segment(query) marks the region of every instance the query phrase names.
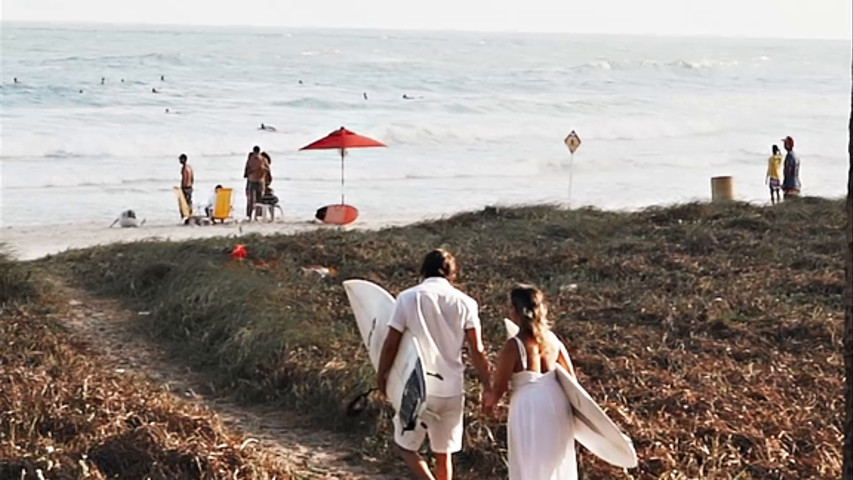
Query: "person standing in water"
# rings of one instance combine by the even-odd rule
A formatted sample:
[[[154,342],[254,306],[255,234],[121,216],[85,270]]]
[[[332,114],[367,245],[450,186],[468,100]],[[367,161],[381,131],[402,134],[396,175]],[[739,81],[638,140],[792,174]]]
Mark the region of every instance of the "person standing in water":
[[[798,156],[794,151],[794,141],[792,137],[788,136],[783,140],[785,149],[787,153],[784,160],[784,179],[782,185],[783,194],[785,199],[800,197],[801,185],[799,176],[800,160]]]
[[[769,187],[770,191],[771,204],[775,204],[781,201],[781,170],[783,158],[777,145],[772,145],[772,154],[769,158],[765,181]]]
[[[192,167],[188,163],[186,154],[182,153],[179,157],[179,161],[182,166],[181,171],[181,189],[189,208],[190,212],[192,212],[192,199],[194,180],[194,175]]]
[[[519,326],[519,334],[506,342],[500,353],[492,382],[492,389],[484,397],[483,410],[490,415],[511,382],[512,392],[507,423],[509,480],[577,480],[578,476],[572,422],[572,410],[568,400],[555,376],[557,368],[564,368],[571,376],[575,375],[571,361],[564,345],[550,329],[543,292],[534,286],[521,284],[511,290],[507,307],[510,319]]]
[[[467,345],[469,355],[485,391],[489,390],[489,366],[482,340],[477,301],[452,286],[457,272],[456,261],[450,253],[440,248],[426,254],[421,267],[421,274],[424,279],[421,283],[400,293],[388,327],[388,332],[383,345],[377,370],[377,389],[385,395],[389,373],[396,358],[403,333],[408,330],[419,341],[425,360],[427,396],[426,409],[435,415],[422,416],[410,429],[394,416],[394,440],[411,472],[420,480],[451,480],[453,475],[452,454],[462,449],[464,397],[464,376],[465,366],[462,355],[463,346]],[[417,452],[427,435],[435,458],[435,475],[431,472],[427,463]]]

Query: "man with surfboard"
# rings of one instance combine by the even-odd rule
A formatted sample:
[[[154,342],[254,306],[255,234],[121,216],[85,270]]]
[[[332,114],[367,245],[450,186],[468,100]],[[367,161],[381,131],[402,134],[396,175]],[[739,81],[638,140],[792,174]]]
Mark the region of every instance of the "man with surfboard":
[[[379,392],[385,392],[389,374],[396,358],[404,332],[409,331],[416,338],[421,350],[426,373],[426,413],[411,431],[395,415],[394,420],[395,440],[407,465],[419,480],[451,480],[453,471],[452,454],[462,449],[464,397],[464,364],[462,356],[463,346],[467,343],[471,360],[485,391],[489,391],[489,365],[482,340],[477,302],[450,284],[456,278],[457,266],[454,257],[446,250],[436,249],[426,254],[421,269],[423,282],[404,291],[398,296],[383,345],[377,370],[377,384]],[[436,471],[433,475],[425,461],[417,452],[427,435],[436,461]]]
[[[192,198],[194,182],[194,173],[192,167],[187,162],[187,155],[183,153],[179,155],[179,162],[181,165],[181,190],[183,194],[190,211],[192,213]]]

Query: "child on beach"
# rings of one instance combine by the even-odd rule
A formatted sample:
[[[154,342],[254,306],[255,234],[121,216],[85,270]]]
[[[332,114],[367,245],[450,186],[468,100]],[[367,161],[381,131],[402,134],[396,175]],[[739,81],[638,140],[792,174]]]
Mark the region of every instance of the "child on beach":
[[[207,205],[205,207],[205,212],[207,217],[211,218],[213,217],[214,209],[216,202],[217,193],[223,188],[222,185],[216,185],[213,192],[208,199]]]
[[[772,145],[772,154],[768,161],[768,166],[765,181],[768,185],[770,190],[771,203],[775,205],[777,202],[781,201],[781,170],[783,159],[780,150],[777,145]]]

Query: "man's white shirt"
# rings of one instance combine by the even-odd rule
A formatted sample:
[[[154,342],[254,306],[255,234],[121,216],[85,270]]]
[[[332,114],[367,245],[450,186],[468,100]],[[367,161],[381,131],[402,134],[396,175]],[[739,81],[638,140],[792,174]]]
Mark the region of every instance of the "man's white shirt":
[[[476,301],[451,285],[446,279],[439,277],[429,277],[419,284],[400,293],[389,326],[400,332],[409,330],[418,341],[423,356],[428,395],[443,397],[453,397],[464,393],[464,375],[465,367],[462,357],[462,351],[465,341],[465,329],[476,329],[478,342],[482,343],[481,336],[481,324],[478,314],[478,305]]]

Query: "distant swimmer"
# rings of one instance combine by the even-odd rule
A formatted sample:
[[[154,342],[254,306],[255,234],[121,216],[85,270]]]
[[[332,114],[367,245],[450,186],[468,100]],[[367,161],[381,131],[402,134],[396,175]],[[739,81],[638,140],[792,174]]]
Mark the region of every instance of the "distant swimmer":
[[[403,94],[402,98],[405,99],[413,99],[424,98],[422,97],[417,97],[411,96],[407,94]]]
[[[14,83],[16,84],[20,83],[18,79],[16,78],[18,77],[14,77],[13,80]]]
[[[121,83],[125,83],[125,79],[122,78],[121,81]]]
[[[367,100],[368,98],[368,96],[366,92],[364,92],[363,95],[364,100]]]
[[[273,126],[269,125],[267,125],[263,124],[265,123],[261,123],[259,130],[267,131],[271,131],[274,132],[278,130]]]
[[[156,94],[159,93],[156,89],[157,88],[152,88],[151,92]]]
[[[85,92],[81,89],[80,89],[78,93],[82,94],[83,93]]]
[[[102,77],[101,80],[101,85],[104,85],[105,83],[105,77]]]
[[[160,78],[161,81],[165,81],[165,76],[163,75],[161,75]]]
[[[299,85],[303,85],[303,81],[301,80],[299,80],[298,83]]]

